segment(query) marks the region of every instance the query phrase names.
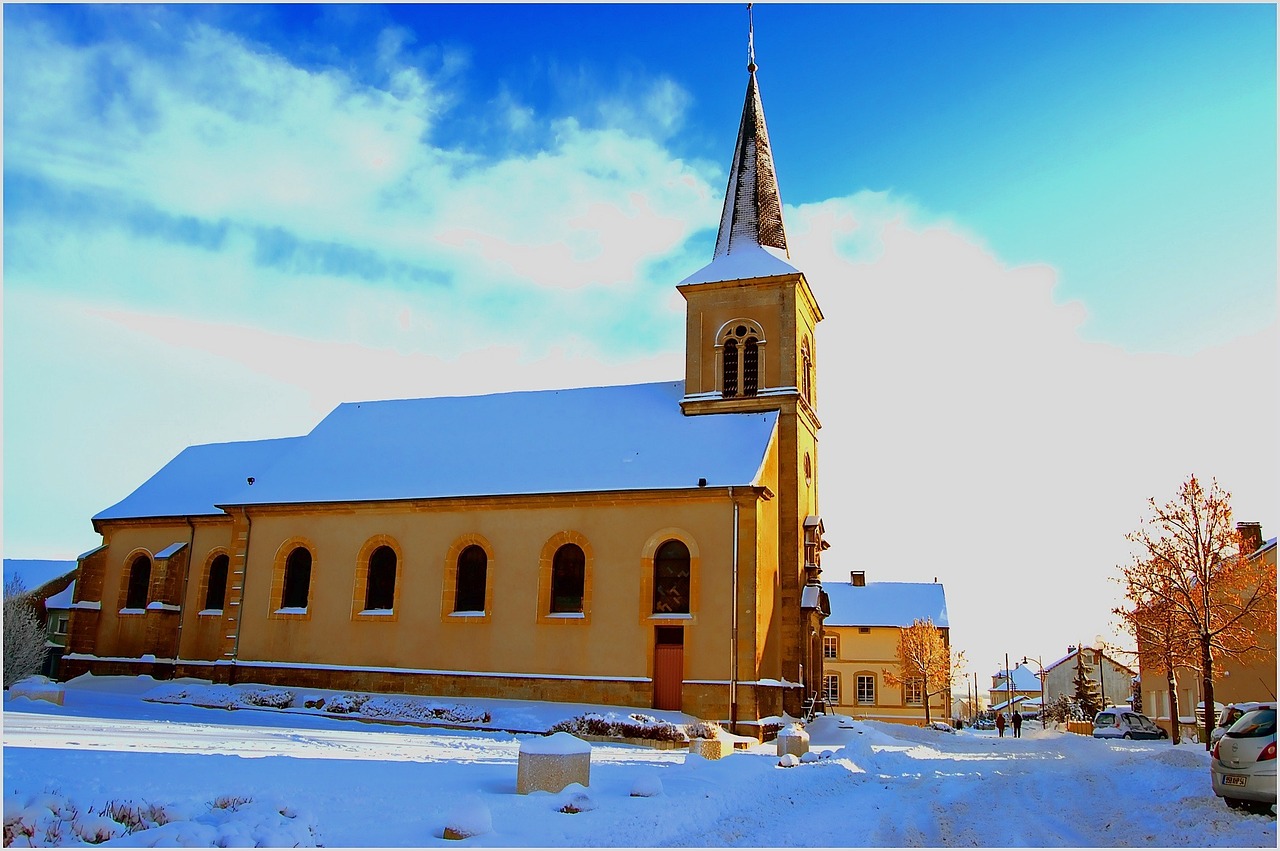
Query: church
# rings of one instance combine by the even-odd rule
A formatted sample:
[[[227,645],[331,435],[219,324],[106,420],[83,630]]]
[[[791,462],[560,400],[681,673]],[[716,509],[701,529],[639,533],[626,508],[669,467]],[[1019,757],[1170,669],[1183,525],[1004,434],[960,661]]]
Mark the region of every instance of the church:
[[[800,713],[823,692],[823,620],[830,610],[819,578],[824,526],[818,512],[816,326],[823,316],[803,273],[791,263],[765,118],[752,60],[713,258],[676,286],[687,303],[684,380],[637,385],[344,403],[303,436],[188,447],[121,501],[91,518],[102,545],[80,557],[64,674],[147,675],[365,691],[582,702],[678,710],[752,733],[766,717]]]

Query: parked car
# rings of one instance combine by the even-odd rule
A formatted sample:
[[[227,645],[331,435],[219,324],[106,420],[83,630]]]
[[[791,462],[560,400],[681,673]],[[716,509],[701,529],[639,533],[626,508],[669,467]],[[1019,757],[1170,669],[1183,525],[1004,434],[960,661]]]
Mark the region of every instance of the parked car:
[[[1098,712],[1094,719],[1092,735],[1096,738],[1153,739],[1168,739],[1168,733],[1145,716],[1127,707],[1112,707]]]
[[[1211,777],[1214,793],[1233,808],[1270,813],[1276,802],[1276,760],[1277,756],[1276,711],[1274,704],[1246,712],[1227,730],[1212,750]]]
[[[1210,734],[1210,745],[1216,744],[1222,737],[1227,729],[1247,712],[1255,709],[1267,707],[1275,708],[1276,704],[1272,701],[1261,701],[1257,702],[1242,702],[1228,704],[1218,719],[1217,726]]]

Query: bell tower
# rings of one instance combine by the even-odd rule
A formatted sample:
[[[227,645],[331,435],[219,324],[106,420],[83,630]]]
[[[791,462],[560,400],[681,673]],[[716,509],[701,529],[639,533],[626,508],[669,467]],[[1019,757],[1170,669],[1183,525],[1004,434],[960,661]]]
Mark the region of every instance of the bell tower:
[[[819,579],[822,525],[818,512],[817,387],[815,329],[823,315],[803,273],[790,262],[780,196],[751,47],[749,54],[747,89],[712,262],[677,285],[687,303],[685,392],[680,404],[685,415],[711,415],[778,410],[778,624],[783,678],[804,684],[803,696],[793,688],[785,699],[787,711],[798,715],[801,701],[820,694],[823,686],[821,631],[827,608]]]

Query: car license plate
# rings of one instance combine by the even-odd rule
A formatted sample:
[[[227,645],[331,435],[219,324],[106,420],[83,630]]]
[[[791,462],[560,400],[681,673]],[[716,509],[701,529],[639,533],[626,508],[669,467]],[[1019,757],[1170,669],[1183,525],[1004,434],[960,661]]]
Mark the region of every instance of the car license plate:
[[[1224,774],[1222,778],[1222,782],[1224,786],[1235,786],[1244,787],[1247,783],[1247,776]]]

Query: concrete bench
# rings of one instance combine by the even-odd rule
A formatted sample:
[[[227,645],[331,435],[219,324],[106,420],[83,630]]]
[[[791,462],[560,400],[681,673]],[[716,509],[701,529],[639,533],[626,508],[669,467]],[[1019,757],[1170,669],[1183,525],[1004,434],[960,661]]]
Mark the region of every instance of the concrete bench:
[[[517,791],[520,795],[536,791],[559,792],[572,783],[577,783],[585,787],[589,786],[591,755],[591,745],[565,732],[558,732],[549,736],[524,740],[521,744],[518,761]]]

